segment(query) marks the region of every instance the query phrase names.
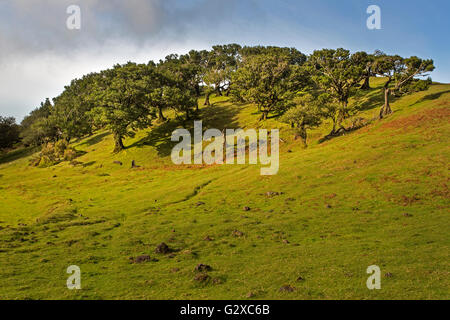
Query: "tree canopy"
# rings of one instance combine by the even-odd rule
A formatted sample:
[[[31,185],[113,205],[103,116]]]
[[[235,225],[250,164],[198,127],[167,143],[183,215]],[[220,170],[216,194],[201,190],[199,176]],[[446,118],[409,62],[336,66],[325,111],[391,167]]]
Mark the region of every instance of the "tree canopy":
[[[114,152],[120,152],[124,147],[122,139],[127,136],[133,137],[136,129],[143,128],[151,124],[151,119],[146,101],[146,92],[150,89],[148,79],[155,76],[155,71],[154,66],[138,64],[130,62],[124,65],[116,65],[114,68],[103,71],[96,77],[90,97],[95,106],[89,113],[98,124],[110,130],[114,137],[115,145]]]
[[[0,151],[1,149],[12,148],[15,143],[19,142],[20,138],[20,134],[19,127],[16,123],[15,118],[11,117],[4,117],[0,116]]]
[[[146,64],[128,63],[72,80],[56,98],[45,100],[20,123],[20,139],[24,145],[40,145],[61,140],[68,142],[75,138],[81,138],[99,129],[107,129],[113,134],[115,143],[114,153],[124,149],[123,138],[134,136],[136,130],[151,126],[154,119],[158,118],[163,122],[168,120],[164,113],[169,110],[187,120],[195,114],[200,117],[198,100],[203,96],[205,105],[209,105],[211,95],[231,95],[231,99],[244,103],[254,104],[260,114],[260,121],[267,120],[270,115],[290,124],[306,144],[307,131],[325,120],[330,120],[332,124],[331,137],[347,130],[343,120],[359,112],[354,103],[348,103],[357,91],[370,89],[370,77],[379,76],[387,78],[383,90],[385,102],[380,111],[380,119],[392,112],[390,105],[390,95],[401,95],[427,88],[432,79],[421,80],[435,69],[433,60],[415,57],[405,58],[398,55],[389,55],[380,51],[370,54],[362,51],[353,53],[343,48],[315,50],[309,57],[295,48],[268,46],[241,46],[237,44],[215,45],[211,50],[191,51],[184,55],[172,54],[157,63],[150,61]],[[11,118],[2,118],[3,130],[16,134],[18,129]],[[9,144],[17,142],[16,138],[5,138]]]

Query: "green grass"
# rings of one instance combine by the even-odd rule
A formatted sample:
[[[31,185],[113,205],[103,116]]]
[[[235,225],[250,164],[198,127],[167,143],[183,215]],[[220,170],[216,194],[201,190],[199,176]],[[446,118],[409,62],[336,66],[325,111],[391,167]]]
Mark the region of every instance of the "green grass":
[[[0,158],[0,299],[246,299],[250,292],[254,299],[449,299],[449,183],[450,85],[435,84],[429,90],[397,99],[392,106],[394,114],[381,121],[373,121],[369,126],[323,143],[318,142],[331,128],[329,122],[310,133],[310,147],[304,150],[288,128],[272,119],[260,124],[254,106],[234,105],[223,97],[213,99],[213,106],[201,109],[205,127],[230,128],[281,128],[280,172],[274,176],[260,176],[259,166],[238,165],[210,166],[174,166],[170,159],[170,133],[178,126],[193,126],[192,122],[173,121],[138,133],[135,138],[124,141],[127,149],[119,154],[112,154],[113,138],[105,132],[76,143],[75,148],[88,152],[78,159],[83,165],[73,166],[66,163],[43,169],[28,166],[29,153],[24,151]],[[362,117],[372,119],[380,108],[382,79],[372,79],[374,89],[360,95]],[[83,290],[71,291],[66,288],[66,268],[70,265],[81,266]],[[382,290],[369,291],[366,286],[367,267],[374,264],[380,266],[382,273]],[[200,263],[211,265],[210,281],[203,283],[194,282],[194,267]],[[176,251],[171,255],[157,255],[153,250],[163,241]],[[157,261],[133,265],[128,258],[148,254]],[[282,285],[292,285],[296,290],[290,293],[279,292]],[[272,198],[264,196],[267,191],[283,192]],[[233,237],[233,230],[244,232],[242,237]],[[141,168],[130,169],[133,159]],[[112,161],[123,161],[122,167]],[[204,241],[207,235],[214,241]]]

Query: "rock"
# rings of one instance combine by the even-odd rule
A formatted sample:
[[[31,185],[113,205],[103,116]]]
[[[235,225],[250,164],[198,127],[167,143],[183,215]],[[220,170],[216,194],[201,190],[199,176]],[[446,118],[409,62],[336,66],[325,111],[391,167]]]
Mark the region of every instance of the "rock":
[[[235,230],[232,232],[232,236],[236,237],[240,237],[244,236],[244,233],[238,230]]]
[[[204,273],[200,273],[198,274],[194,277],[194,281],[203,282],[207,281],[210,278],[208,274]]]
[[[284,285],[286,286],[282,286],[279,290],[281,292],[294,292],[295,290],[295,288],[289,285]]]
[[[208,265],[204,264],[199,264],[196,266],[194,271],[199,272],[207,272],[212,270],[212,267]]]
[[[253,292],[249,292],[246,296],[247,298],[251,298],[255,297],[255,294]]]
[[[213,239],[209,236],[207,236],[202,240],[207,241],[213,241]]]
[[[286,239],[284,239],[283,242],[285,244],[289,244],[290,242]]]
[[[266,197],[272,198],[273,197],[280,195],[280,194],[281,193],[277,192],[270,191],[265,193]]]
[[[245,211],[249,211],[252,209],[250,207],[246,206],[242,209]]]
[[[124,164],[120,161],[113,161],[114,164],[117,164],[121,166]]]
[[[329,204],[327,204],[326,203],[325,208],[330,209],[333,207]]]
[[[404,213],[403,216],[406,217],[411,217],[414,216],[408,213]]]
[[[140,168],[140,166],[136,165],[136,164],[135,160],[132,160],[131,164],[131,168]]]
[[[156,247],[155,252],[155,253],[162,254],[166,254],[170,253],[171,250],[170,249],[164,242],[160,244]]]
[[[130,256],[130,261],[133,263],[138,263],[136,264],[148,262],[152,261],[155,262],[159,261],[157,259],[153,259],[148,255],[142,255],[135,258],[131,257]]]
[[[201,201],[197,202],[196,204],[197,208],[199,206],[205,205],[205,203]]]
[[[299,282],[306,280],[301,276],[299,276],[296,281]]]
[[[393,274],[389,272],[385,274],[386,279],[387,278],[389,278],[393,277]]]

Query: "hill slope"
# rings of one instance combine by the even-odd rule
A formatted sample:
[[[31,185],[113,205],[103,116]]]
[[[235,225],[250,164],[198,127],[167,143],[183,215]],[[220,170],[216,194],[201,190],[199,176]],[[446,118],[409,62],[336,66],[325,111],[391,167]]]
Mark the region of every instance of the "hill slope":
[[[111,154],[112,138],[106,132],[76,143],[76,148],[88,152],[78,159],[83,164],[76,166],[63,163],[51,168],[40,169],[27,166],[28,157],[11,161],[14,157],[0,158],[0,299],[28,298],[33,299],[112,299],[119,298],[142,299],[239,299],[249,297],[260,299],[400,299],[449,299],[449,182],[450,85],[435,84],[429,90],[398,99],[392,105],[395,114],[354,132],[322,143],[316,142],[330,130],[328,123],[311,133],[310,146],[306,151],[294,140],[288,128],[272,119],[263,124],[266,128],[283,127],[279,174],[274,176],[260,176],[258,166],[174,166],[170,160],[170,134],[178,124],[174,122],[141,132],[133,139],[126,140],[127,149],[119,155]],[[214,105],[201,110],[207,127],[256,128],[261,125],[253,107],[233,105],[224,98],[215,98]],[[370,118],[378,112],[380,92],[377,88],[363,95],[362,117]],[[71,265],[81,266],[83,290],[71,291],[66,288],[66,268]],[[379,265],[382,272],[382,290],[370,291],[366,288],[367,266]],[[203,282],[195,281],[194,267],[200,263],[211,265],[210,280]],[[162,241],[175,251],[165,256],[153,251]],[[130,258],[147,254],[156,259],[142,263],[130,263]],[[292,293],[278,290],[285,284],[296,288]],[[130,169],[131,160],[135,160],[140,168]],[[373,85],[379,87],[382,81],[374,78]],[[112,161],[123,161],[123,167]],[[279,192],[270,197],[266,192]]]

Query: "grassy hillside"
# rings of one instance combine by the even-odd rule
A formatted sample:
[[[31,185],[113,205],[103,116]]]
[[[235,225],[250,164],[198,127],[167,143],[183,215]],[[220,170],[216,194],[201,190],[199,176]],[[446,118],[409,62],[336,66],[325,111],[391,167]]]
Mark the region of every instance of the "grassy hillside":
[[[331,130],[327,122],[310,134],[310,147],[304,150],[287,127],[272,119],[260,124],[254,106],[233,105],[224,98],[213,98],[214,105],[201,110],[206,127],[229,128],[281,128],[280,172],[274,176],[261,176],[258,166],[239,165],[209,166],[174,166],[170,159],[170,133],[180,124],[174,121],[139,133],[135,138],[126,140],[127,149],[120,154],[112,155],[113,137],[103,132],[73,145],[86,153],[75,167],[66,163],[43,169],[28,166],[30,150],[0,158],[0,299],[192,299],[449,299],[449,184],[450,85],[434,84],[429,90],[397,99],[392,105],[394,115],[340,137],[319,144],[319,139]],[[360,94],[358,103],[363,111],[359,116],[370,119],[377,115],[380,104],[382,79],[372,79],[373,90]],[[66,268],[70,265],[81,266],[83,290],[71,291],[66,288]],[[382,273],[382,290],[370,291],[366,288],[367,267],[374,264],[380,266]],[[194,269],[200,263],[212,266],[207,281],[196,281]],[[155,253],[155,247],[164,241],[174,252],[164,255]],[[149,254],[153,260],[143,263],[131,263],[129,258]],[[295,287],[293,292],[279,291],[285,285]],[[133,159],[141,168],[130,169]],[[267,196],[267,191],[280,194]]]

